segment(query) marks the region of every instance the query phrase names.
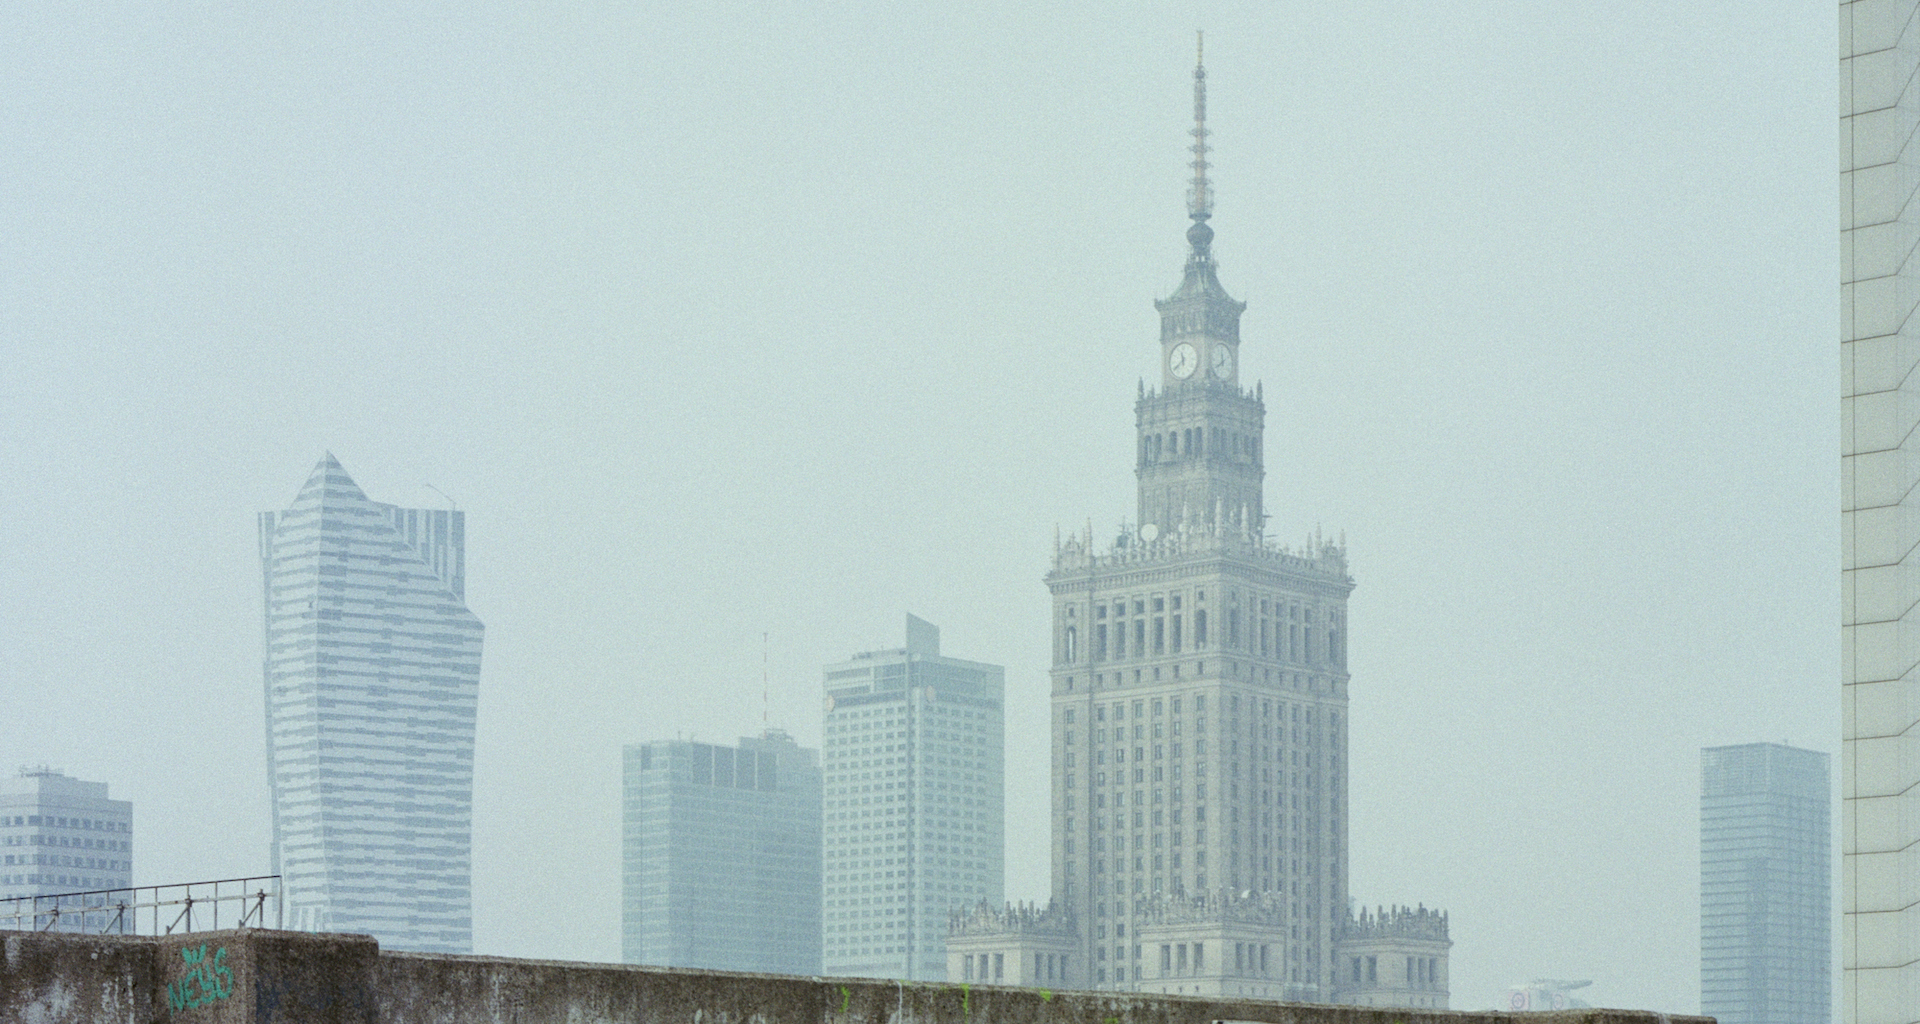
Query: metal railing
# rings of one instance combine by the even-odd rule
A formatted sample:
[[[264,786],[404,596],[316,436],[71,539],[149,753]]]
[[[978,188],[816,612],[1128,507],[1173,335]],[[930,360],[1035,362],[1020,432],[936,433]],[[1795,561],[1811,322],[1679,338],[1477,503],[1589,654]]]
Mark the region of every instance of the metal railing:
[[[44,895],[0,898],[0,930],[80,932],[98,934],[159,935],[225,928],[282,928],[283,922],[280,875]]]

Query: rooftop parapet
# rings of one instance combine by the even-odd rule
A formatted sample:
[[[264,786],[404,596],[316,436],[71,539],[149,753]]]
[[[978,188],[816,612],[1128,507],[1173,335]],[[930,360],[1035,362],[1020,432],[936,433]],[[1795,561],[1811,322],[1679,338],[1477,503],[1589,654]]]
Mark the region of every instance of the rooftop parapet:
[[[1358,917],[1349,917],[1340,931],[1339,938],[1343,940],[1386,939],[1417,939],[1448,942],[1448,914],[1421,906],[1415,907],[1396,906],[1375,908],[1372,912],[1362,908]]]
[[[1211,557],[1229,557],[1256,560],[1279,570],[1351,585],[1344,542],[1317,536],[1309,537],[1299,549],[1272,543],[1252,530],[1239,525],[1240,519],[1221,508],[1204,520],[1190,516],[1169,531],[1146,538],[1126,527],[1103,552],[1096,547],[1090,526],[1083,534],[1057,539],[1053,567],[1048,579],[1102,570],[1151,567]]]
[[[950,912],[949,935],[994,935],[998,936],[1035,935],[1075,937],[1079,933],[1071,908],[1049,903],[1045,908],[1033,903],[1009,903],[996,908],[983,900],[969,907]]]

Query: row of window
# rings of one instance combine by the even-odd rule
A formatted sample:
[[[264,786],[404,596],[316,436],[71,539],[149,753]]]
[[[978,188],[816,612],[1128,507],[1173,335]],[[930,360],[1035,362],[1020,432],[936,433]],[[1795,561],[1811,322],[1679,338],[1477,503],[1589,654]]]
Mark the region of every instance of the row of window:
[[[1135,722],[1150,716],[1155,720],[1168,713],[1176,717],[1183,713],[1183,697],[1176,696],[1168,698],[1145,698],[1096,704],[1094,708],[1094,723],[1127,721],[1129,705]],[[1245,694],[1246,709],[1250,716],[1257,710],[1262,720],[1274,718],[1277,709],[1279,721],[1315,725],[1319,722],[1319,709],[1312,704],[1293,704]],[[1240,731],[1242,694],[1228,694],[1225,711],[1229,717],[1229,731]],[[1196,731],[1205,731],[1204,718],[1207,712],[1207,694],[1191,694],[1191,711],[1196,717]],[[1063,727],[1077,725],[1077,708],[1062,709],[1061,720]],[[1337,712],[1329,712],[1327,725],[1337,729],[1340,720]],[[1254,725],[1250,717],[1245,721],[1250,729]]]
[[[125,851],[130,850],[130,843],[123,840],[110,840],[73,836],[59,836],[33,833],[31,834],[0,837],[0,846],[48,846]]]
[[[1319,895],[1320,882],[1317,877],[1297,878],[1290,881],[1270,877],[1246,876],[1246,887],[1265,893],[1288,895],[1295,899],[1316,900]],[[1239,867],[1239,851],[1232,851],[1228,887],[1236,890],[1243,888]],[[1145,875],[1137,874],[1131,878],[1131,895],[1143,896],[1149,891]],[[1112,882],[1111,895],[1124,896],[1129,894],[1128,879],[1120,878]],[[1066,886],[1071,891],[1075,883],[1076,862],[1065,861]],[[1208,889],[1207,874],[1196,872],[1192,891],[1203,892]],[[1104,879],[1095,879],[1095,896],[1105,898],[1109,893],[1109,883]],[[1167,891],[1166,879],[1156,876],[1151,879],[1151,892],[1157,894]],[[1330,865],[1329,888],[1338,895],[1338,865]],[[1171,880],[1172,890],[1177,893],[1184,891],[1181,876],[1175,873]]]
[[[1143,467],[1149,463],[1205,458],[1209,446],[1229,459],[1259,463],[1259,448],[1256,436],[1216,427],[1200,426],[1167,431],[1141,434],[1139,438],[1139,465]]]
[[[1095,663],[1183,653],[1188,646],[1201,651],[1209,645],[1208,611],[1201,609],[1193,612],[1190,619],[1178,613],[1113,623],[1097,622],[1093,625],[1091,659]],[[1317,632],[1312,625],[1291,624],[1263,618],[1258,620],[1258,634],[1250,634],[1244,649],[1240,640],[1239,609],[1228,610],[1226,648],[1274,659],[1310,665],[1322,663],[1345,666],[1344,634],[1336,627]],[[1077,624],[1068,623],[1061,632],[1059,652],[1062,664],[1077,664],[1081,659]],[[1191,621],[1191,640],[1183,627]]]
[[[116,877],[101,877],[54,874],[11,874],[0,876],[0,884],[30,886],[83,887],[89,889],[124,888],[130,884],[129,879]],[[30,893],[20,895],[38,895]]]
[[[1006,975],[1005,953],[983,953],[962,955],[962,981],[1004,982]],[[1065,980],[1069,957],[1065,954],[1033,953],[1034,967],[1030,982]]]
[[[1437,957],[1419,957],[1407,956],[1405,960],[1404,984],[1409,988],[1422,989],[1438,988],[1440,984]],[[1355,984],[1379,985],[1378,955],[1368,955],[1364,957],[1356,956],[1350,958],[1350,983]]]
[[[1257,679],[1265,684],[1291,688],[1296,691],[1318,693],[1338,691],[1338,681],[1324,676],[1280,671],[1277,675],[1272,667],[1247,666],[1247,680],[1253,681]],[[1169,671],[1173,680],[1183,679],[1184,663],[1131,669],[1131,683],[1137,686],[1149,681],[1147,671],[1151,672],[1150,681],[1157,684],[1165,680]],[[1126,686],[1129,681],[1125,670],[1108,673],[1095,673],[1092,679],[1094,690]],[[1242,667],[1238,662],[1229,660],[1225,665],[1224,677],[1240,679]],[[1193,666],[1193,677],[1205,677],[1207,661],[1196,661]],[[1073,692],[1079,677],[1069,675],[1064,678],[1064,691]]]
[[[5,855],[3,863],[7,866],[27,866],[31,865],[66,866],[112,870],[126,870],[130,866],[121,861],[52,854]]]
[[[130,822],[47,815],[12,815],[0,817],[0,827],[11,826],[33,826],[128,833],[131,829]]]

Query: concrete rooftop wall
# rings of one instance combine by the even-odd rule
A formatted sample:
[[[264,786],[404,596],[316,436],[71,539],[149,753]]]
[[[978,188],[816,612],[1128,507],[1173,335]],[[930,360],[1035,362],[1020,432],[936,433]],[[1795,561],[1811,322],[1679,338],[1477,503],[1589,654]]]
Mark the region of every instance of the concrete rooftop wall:
[[[431,954],[382,953],[370,937],[249,930],[157,938],[5,932],[0,978],[0,1020],[12,1024],[815,1024],[1205,1024],[1221,1020],[1297,1024],[1708,1024],[1712,1019],[1602,1009],[1526,1014],[1402,1010],[920,983],[717,973],[688,970]]]

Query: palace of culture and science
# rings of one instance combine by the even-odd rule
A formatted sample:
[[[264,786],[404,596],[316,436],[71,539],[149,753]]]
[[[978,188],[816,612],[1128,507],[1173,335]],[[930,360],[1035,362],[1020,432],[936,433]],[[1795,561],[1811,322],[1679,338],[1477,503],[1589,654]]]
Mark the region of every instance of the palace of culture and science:
[[[1239,378],[1242,304],[1226,294],[1213,257],[1203,63],[1195,69],[1194,157],[1184,278],[1172,295],[1159,303],[1161,384],[1136,398],[1138,525],[1102,546],[1090,532],[1059,543],[1047,583],[1053,596],[1052,739],[1052,904],[1048,908],[979,906],[955,917],[948,940],[949,980],[1440,1008],[1447,1006],[1447,920],[1437,910],[1397,908],[1354,914],[1349,899],[1347,598],[1353,587],[1343,545],[1315,537],[1302,551],[1275,547],[1263,535],[1262,389]]]

